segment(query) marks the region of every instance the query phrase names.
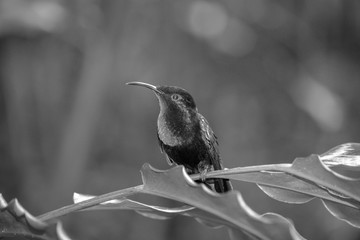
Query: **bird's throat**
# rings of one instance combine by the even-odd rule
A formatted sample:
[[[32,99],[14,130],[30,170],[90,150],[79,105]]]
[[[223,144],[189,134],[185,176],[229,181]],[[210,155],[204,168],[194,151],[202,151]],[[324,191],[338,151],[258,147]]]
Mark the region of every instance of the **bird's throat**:
[[[194,133],[193,129],[194,127],[194,123],[191,119],[191,113],[187,111],[185,112],[180,112],[176,114],[172,114],[167,111],[160,111],[157,124],[158,126],[158,134],[161,141],[165,144],[169,146],[177,146],[186,144],[192,140]]]

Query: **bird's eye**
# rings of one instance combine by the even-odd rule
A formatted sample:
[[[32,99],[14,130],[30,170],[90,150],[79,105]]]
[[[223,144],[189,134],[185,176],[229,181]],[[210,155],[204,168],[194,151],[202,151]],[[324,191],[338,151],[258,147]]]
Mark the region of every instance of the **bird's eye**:
[[[172,100],[176,101],[182,98],[181,97],[179,94],[174,94],[172,95],[171,96]]]

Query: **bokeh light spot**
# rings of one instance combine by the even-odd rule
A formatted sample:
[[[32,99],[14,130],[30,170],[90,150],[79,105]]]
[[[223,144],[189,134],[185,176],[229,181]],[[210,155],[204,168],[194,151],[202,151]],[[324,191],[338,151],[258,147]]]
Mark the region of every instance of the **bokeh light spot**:
[[[214,3],[207,2],[203,1],[195,1],[190,5],[188,15],[188,20],[190,31],[198,37],[211,38],[215,37],[223,33],[227,25],[228,17],[226,12],[221,5]]]
[[[309,114],[318,125],[325,131],[331,131],[329,132],[339,131],[343,125],[345,121],[345,108],[342,99],[332,91],[324,85],[315,80],[310,77],[304,77],[299,79],[293,87],[292,91],[295,102],[299,107]]]
[[[255,45],[257,37],[254,31],[243,22],[234,18],[229,21],[224,33],[220,35],[211,41],[211,45],[217,50],[221,52],[229,55],[238,56],[243,56],[247,54],[252,51]]]
[[[36,17],[31,20],[33,24],[47,31],[51,31],[55,28],[59,26],[66,16],[66,11],[62,6],[55,2],[49,2],[36,2],[31,5],[31,9]]]

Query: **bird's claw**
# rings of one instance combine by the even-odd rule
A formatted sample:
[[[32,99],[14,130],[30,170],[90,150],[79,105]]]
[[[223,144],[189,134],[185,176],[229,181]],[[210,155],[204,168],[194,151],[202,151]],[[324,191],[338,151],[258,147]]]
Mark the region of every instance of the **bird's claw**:
[[[207,173],[207,170],[200,172],[200,178],[202,182],[205,182]]]

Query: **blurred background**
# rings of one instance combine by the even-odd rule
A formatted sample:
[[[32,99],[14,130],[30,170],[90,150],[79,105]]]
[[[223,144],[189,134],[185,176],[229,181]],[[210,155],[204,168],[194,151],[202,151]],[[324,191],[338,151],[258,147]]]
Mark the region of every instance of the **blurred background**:
[[[169,168],[157,145],[156,132],[156,120],[159,109],[157,101],[150,91],[124,85],[129,81],[142,81],[158,85],[176,85],[187,89],[194,97],[201,113],[206,117],[219,139],[222,158],[226,167],[292,162],[295,157],[303,157],[313,153],[322,153],[339,144],[347,142],[360,142],[360,80],[360,2],[356,0],[271,0],[185,0],[179,1],[145,0],[0,0],[0,190],[6,199],[18,198],[27,210],[36,215],[71,203],[73,191],[91,194],[99,194],[141,184],[140,168],[146,162],[161,170]],[[210,229],[189,218],[178,217],[168,221],[159,221],[145,218],[131,211],[77,213],[61,218],[68,233],[76,239],[208,239],[224,239],[225,229]],[[261,192],[254,184],[235,183],[235,188],[241,191],[247,203],[258,213],[277,212],[293,220],[298,231],[307,239],[359,239],[360,231],[332,217],[317,199],[305,205],[290,205],[274,201]],[[165,199],[149,199],[160,204],[168,204]],[[147,201],[147,196],[140,196],[140,200]]]

